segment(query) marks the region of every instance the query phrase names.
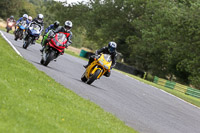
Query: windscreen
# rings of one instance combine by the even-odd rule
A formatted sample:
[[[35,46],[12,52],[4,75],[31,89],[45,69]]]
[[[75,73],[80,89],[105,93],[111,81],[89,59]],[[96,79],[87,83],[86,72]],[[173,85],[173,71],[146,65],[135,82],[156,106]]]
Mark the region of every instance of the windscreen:
[[[111,61],[111,56],[107,54],[104,54],[104,58],[107,62],[111,62],[112,60]]]
[[[66,35],[62,33],[57,33],[54,39],[55,42],[57,46],[63,46],[67,41]]]
[[[40,31],[41,30],[41,26],[37,24],[33,24],[32,23],[31,28],[37,31]]]
[[[26,25],[26,21],[22,21],[21,24],[23,27],[26,27],[27,23]]]

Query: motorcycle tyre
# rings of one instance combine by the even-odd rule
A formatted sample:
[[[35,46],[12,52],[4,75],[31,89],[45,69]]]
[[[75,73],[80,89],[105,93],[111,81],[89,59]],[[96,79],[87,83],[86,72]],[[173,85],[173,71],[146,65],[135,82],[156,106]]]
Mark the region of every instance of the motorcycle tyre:
[[[16,30],[15,33],[15,39],[14,39],[16,42],[19,37],[18,33],[19,35],[18,30]]]
[[[14,40],[17,41],[18,39],[18,37],[16,35]]]
[[[82,81],[85,82],[87,81],[87,78],[85,77],[85,73],[84,73],[81,78]]]
[[[23,30],[20,30],[18,34],[20,35],[18,35],[20,40],[24,39],[23,38]]]
[[[50,52],[49,54],[48,52],[48,56],[45,62],[43,59],[43,65],[46,66],[50,63],[51,60],[53,60],[54,54],[54,52]]]
[[[89,84],[93,83],[97,78],[101,71],[98,69],[97,69],[95,73],[90,77],[86,83]]]
[[[28,38],[28,40],[24,42],[23,47],[24,49],[28,49],[26,48],[30,45],[31,41],[31,38]]]
[[[44,61],[43,59],[43,57],[40,62],[43,66]]]
[[[9,33],[10,29],[8,27],[7,29],[7,33]]]

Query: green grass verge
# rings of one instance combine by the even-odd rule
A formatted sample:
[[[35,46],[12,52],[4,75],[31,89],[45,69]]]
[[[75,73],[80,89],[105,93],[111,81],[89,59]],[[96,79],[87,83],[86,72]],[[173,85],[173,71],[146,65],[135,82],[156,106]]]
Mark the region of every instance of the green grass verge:
[[[71,55],[82,59],[88,61],[88,59],[86,58],[80,57],[79,54],[76,53],[67,49],[65,49],[65,53],[70,54]]]
[[[187,95],[178,91],[174,90],[168,88],[154,83],[143,79],[141,78],[127,73],[117,70],[118,71],[131,77],[147,84],[151,85],[155,87],[163,90],[180,98],[186,101],[199,107],[200,107],[200,99]]]
[[[127,126],[121,121],[110,113],[106,112],[101,108],[97,105],[90,101],[82,98],[73,92],[56,82],[51,78],[44,73],[38,70],[35,66],[28,62],[24,59],[17,55],[1,36],[0,37],[0,96],[0,133],[20,133],[24,132],[31,133],[79,133],[83,132],[94,133],[132,133],[136,132],[131,128]]]
[[[6,28],[4,27],[0,27],[0,31],[1,30],[6,32]],[[13,34],[14,31],[12,30],[10,30],[9,33]]]

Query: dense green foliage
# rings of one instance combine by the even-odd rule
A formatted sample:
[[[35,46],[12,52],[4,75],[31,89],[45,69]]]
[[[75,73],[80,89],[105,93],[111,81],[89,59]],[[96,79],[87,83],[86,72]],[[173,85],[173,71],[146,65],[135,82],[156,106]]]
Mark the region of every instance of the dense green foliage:
[[[28,0],[32,2],[30,5],[34,4],[31,10],[38,9],[30,13],[35,14],[42,12],[45,16],[46,26],[58,19],[63,24],[66,20],[70,20],[74,23],[73,30],[74,36],[73,45],[77,47],[87,47],[94,50],[105,45],[110,41],[116,41],[118,44],[118,51],[123,54],[124,60],[128,64],[155,75],[189,85],[193,85],[199,88],[200,84],[200,25],[200,1],[196,0],[127,0],[91,0],[86,4],[80,3],[72,5],[67,5],[67,2],[59,2],[43,0],[36,0],[44,6],[40,6],[35,2]],[[28,13],[31,11],[21,5],[22,9],[18,8],[15,10],[16,16],[23,11]],[[14,9],[13,7],[12,10],[5,10],[8,12],[0,12],[0,17],[5,18],[8,14],[13,13]],[[10,0],[10,4],[16,2],[15,0]],[[23,0],[24,4],[27,4],[27,0]]]
[[[26,13],[32,16],[36,16],[36,7],[31,3],[30,3],[26,0],[1,0],[0,3],[0,17],[4,19],[7,19],[5,18],[12,16],[10,15],[14,15],[15,17],[15,19],[17,19],[23,15],[25,13]]]

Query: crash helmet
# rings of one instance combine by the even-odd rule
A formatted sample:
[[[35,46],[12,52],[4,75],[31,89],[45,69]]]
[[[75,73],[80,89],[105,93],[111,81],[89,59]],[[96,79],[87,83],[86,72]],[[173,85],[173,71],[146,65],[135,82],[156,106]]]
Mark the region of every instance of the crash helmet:
[[[64,26],[66,30],[70,30],[72,27],[72,22],[70,21],[66,21],[65,24],[65,26]]]
[[[57,28],[59,25],[60,24],[59,21],[55,21],[54,24],[54,28]]]
[[[44,17],[43,14],[38,14],[37,18],[38,20],[38,22],[42,22]]]
[[[28,15],[26,14],[24,14],[23,17],[24,20],[27,20],[28,19]]]
[[[29,21],[32,21],[32,17],[30,15],[28,18]]]
[[[116,48],[117,48],[117,44],[114,42],[109,42],[108,47],[108,51],[111,53],[115,52]]]
[[[14,16],[10,16],[10,19],[14,19]]]

